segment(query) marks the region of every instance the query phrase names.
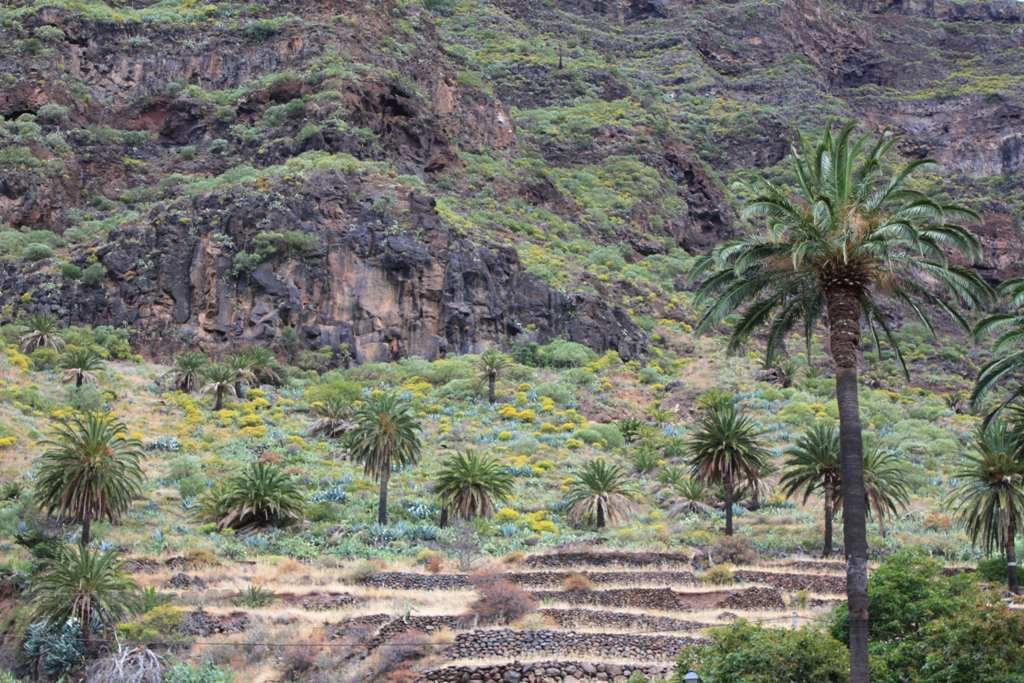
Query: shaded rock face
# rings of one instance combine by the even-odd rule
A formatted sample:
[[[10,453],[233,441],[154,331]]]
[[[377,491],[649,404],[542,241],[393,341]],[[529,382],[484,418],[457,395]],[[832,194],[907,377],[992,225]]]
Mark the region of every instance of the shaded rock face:
[[[117,231],[97,254],[110,280],[101,287],[69,282],[60,288],[40,288],[42,275],[8,265],[0,275],[4,292],[38,290],[29,310],[50,312],[73,323],[129,325],[141,330],[152,352],[186,346],[215,347],[226,344],[277,344],[288,327],[295,330],[302,347],[346,349],[356,362],[388,361],[411,355],[434,358],[450,353],[476,352],[507,339],[547,341],[560,336],[599,349],[614,349],[627,359],[645,351],[646,336],[621,309],[587,294],[560,294],[523,270],[513,249],[480,247],[442,227],[430,197],[412,193],[391,210],[411,229],[394,233],[392,219],[357,201],[364,192],[356,180],[337,172],[322,172],[277,192],[261,193],[238,187],[178,202],[152,213],[145,221]],[[309,254],[275,253],[249,271],[238,271],[235,254],[250,247],[260,225],[286,225],[315,237],[318,246]]]

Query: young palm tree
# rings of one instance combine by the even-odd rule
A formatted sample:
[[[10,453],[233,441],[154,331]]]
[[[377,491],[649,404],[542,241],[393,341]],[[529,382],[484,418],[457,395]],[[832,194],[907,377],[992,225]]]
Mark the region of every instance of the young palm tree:
[[[972,269],[955,265],[947,258],[948,249],[974,260],[980,251],[976,238],[955,221],[976,218],[974,212],[909,188],[914,173],[932,162],[918,159],[891,173],[883,160],[894,142],[888,134],[873,144],[866,138],[853,139],[853,123],[834,133],[830,126],[819,145],[794,148],[792,160],[798,187],[793,194],[766,181],[755,181],[744,217],[765,219],[767,230],[721,246],[694,266],[696,275],[714,271],[698,288],[697,300],[708,307],[695,329],[705,333],[737,308],[742,311],[728,347],[736,351],[759,327],[768,327],[766,357],[774,359],[790,332],[800,326],[808,345],[818,323],[824,319],[829,333],[829,350],[835,370],[843,476],[844,526],[847,560],[847,594],[850,612],[851,683],[868,681],[867,535],[857,368],[862,323],[867,326],[878,347],[880,330],[906,373],[906,366],[889,323],[880,307],[882,298],[902,302],[932,329],[924,304],[945,311],[963,326],[967,324],[956,308],[979,306],[989,301],[992,291]]]
[[[672,490],[675,497],[675,501],[669,511],[669,515],[690,514],[710,514],[715,510],[709,502],[712,498],[712,494],[705,485],[695,478],[685,476],[672,483]]]
[[[73,617],[80,623],[85,651],[89,651],[93,622],[97,621],[105,627],[112,627],[132,610],[139,598],[138,587],[122,569],[114,551],[105,552],[93,551],[84,546],[71,546],[63,549],[56,559],[46,564],[44,570],[32,583],[30,595],[35,618],[54,626],[61,626]]]
[[[60,335],[61,327],[59,321],[52,316],[45,314],[33,314],[24,319],[22,323],[26,330],[20,337],[20,345],[23,352],[30,353],[40,348],[50,348],[56,351],[62,351],[64,347],[64,341]]]
[[[726,524],[725,535],[733,535],[733,509],[736,487],[755,484],[761,479],[761,473],[768,464],[769,453],[761,441],[761,432],[749,418],[740,414],[732,404],[723,403],[716,405],[706,412],[687,444],[694,477],[705,484],[722,484],[724,491]]]
[[[885,517],[894,516],[909,503],[910,493],[906,481],[906,469],[900,457],[894,452],[871,447],[865,454],[863,466],[867,513],[877,519],[882,537],[886,537]]]
[[[804,505],[812,494],[820,493],[824,500],[824,514],[825,526],[823,556],[830,557],[833,551],[833,521],[841,485],[841,466],[838,430],[832,424],[817,423],[801,436],[793,447],[787,450],[787,458],[780,482],[785,495],[790,498],[802,491]]]
[[[243,350],[240,355],[245,358],[247,366],[254,376],[257,382],[274,386],[279,385],[282,380],[282,368],[272,351],[264,347],[254,346]]]
[[[318,418],[310,427],[309,434],[313,436],[324,436],[330,438],[338,438],[344,435],[352,426],[353,406],[351,402],[341,397],[330,397],[325,400],[318,402],[312,407],[312,411]]]
[[[190,393],[198,389],[203,377],[203,372],[209,361],[205,354],[193,351],[184,353],[177,357],[174,367],[164,375],[171,380],[175,388],[186,393]]]
[[[1024,395],[1024,352],[1024,278],[1015,278],[1003,282],[998,289],[999,294],[1007,298],[1009,312],[991,315],[979,321],[974,331],[976,339],[991,333],[998,334],[994,346],[995,358],[980,369],[971,398],[972,405],[977,408],[984,397],[998,385],[1014,378],[1016,386],[999,406],[990,414],[994,415]]]
[[[237,376],[236,370],[228,365],[220,363],[213,363],[204,367],[202,373],[205,384],[202,389],[203,392],[213,394],[215,398],[214,411],[220,411],[223,407],[225,395],[237,396],[235,384]]]
[[[141,442],[126,436],[127,426],[111,414],[92,412],[58,423],[51,438],[42,442],[46,449],[40,459],[35,485],[35,497],[38,504],[49,513],[68,518],[82,525],[81,545],[89,544],[91,521],[104,518],[115,524],[134,499],[141,495],[144,476],[140,464],[142,453]]]
[[[104,359],[91,348],[83,347],[76,347],[67,351],[61,359],[61,367],[65,370],[64,377],[66,382],[74,381],[76,388],[80,388],[85,383],[95,384],[97,380],[96,372],[104,367]]]
[[[494,502],[506,500],[511,497],[513,489],[513,478],[496,459],[470,452],[455,454],[445,460],[438,475],[435,490],[440,499],[445,519],[449,513],[460,519],[467,520],[477,517],[490,517],[494,511]]]
[[[249,356],[243,352],[234,355],[229,358],[226,364],[231,368],[234,374],[234,395],[240,399],[245,399],[245,387],[256,382],[257,378],[252,366]]]
[[[496,349],[492,348],[486,350],[480,355],[477,367],[482,381],[486,381],[488,388],[488,400],[490,404],[496,403],[496,383],[500,375],[509,364],[509,360],[507,356]]]
[[[244,471],[230,479],[225,486],[215,492],[216,499],[213,506],[204,505],[205,513],[217,516],[215,520],[221,529],[230,527],[237,529],[265,526],[288,526],[301,519],[304,508],[304,496],[294,481],[278,466],[271,462],[253,462]]]
[[[1001,548],[1005,552],[1009,590],[1016,594],[1019,590],[1015,547],[1017,530],[1024,516],[1024,462],[1020,457],[1023,445],[1019,435],[1010,430],[1002,421],[993,420],[978,429],[975,435],[975,453],[966,456],[966,464],[953,475],[957,484],[950,495],[950,503],[954,506],[958,520],[965,528],[973,544],[979,544],[989,553]]]
[[[577,522],[593,523],[598,529],[624,521],[626,515],[635,509],[635,501],[638,495],[626,470],[619,466],[607,463],[602,457],[585,463],[573,476],[567,498],[570,517]]]
[[[419,434],[420,426],[413,414],[411,406],[392,394],[379,394],[368,399],[355,414],[353,429],[346,434],[347,446],[354,460],[362,464],[366,474],[379,481],[378,523],[387,525],[387,492],[390,476],[393,470],[415,464],[418,460],[421,448],[421,442]]]

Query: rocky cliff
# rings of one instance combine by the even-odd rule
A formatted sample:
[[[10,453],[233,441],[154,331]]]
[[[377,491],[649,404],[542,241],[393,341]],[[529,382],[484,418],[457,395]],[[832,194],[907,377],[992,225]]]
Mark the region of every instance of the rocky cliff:
[[[292,0],[277,3],[15,0],[0,10],[0,283],[7,318],[25,311],[52,311],[68,321],[130,325],[155,355],[186,345],[276,344],[289,337],[310,348],[347,348],[358,361],[473,351],[498,342],[565,337],[632,358],[647,349],[646,318],[690,319],[683,272],[688,258],[739,230],[728,185],[753,170],[784,178],[780,163],[797,131],[812,132],[831,117],[857,117],[867,130],[896,129],[907,157],[931,156],[943,164],[942,180],[984,213],[985,272],[994,279],[1020,273],[1020,175],[1024,167],[1024,14],[1015,2],[771,0],[722,2],[691,0],[398,0],[383,2]]]

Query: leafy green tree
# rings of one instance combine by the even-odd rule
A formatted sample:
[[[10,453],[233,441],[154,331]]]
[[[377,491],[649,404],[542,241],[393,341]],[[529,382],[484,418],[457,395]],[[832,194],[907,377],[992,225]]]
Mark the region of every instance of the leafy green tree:
[[[141,496],[144,477],[141,467],[142,447],[140,442],[126,436],[127,429],[124,423],[111,414],[94,412],[75,416],[56,425],[52,437],[42,442],[46,449],[40,459],[35,484],[35,500],[46,512],[70,519],[82,525],[81,545],[89,544],[91,521],[104,518],[115,524],[136,498]]]
[[[820,493],[824,500],[824,520],[825,526],[823,556],[830,557],[833,551],[833,520],[841,484],[841,468],[838,430],[832,425],[818,422],[801,436],[794,446],[787,450],[787,459],[780,483],[786,496],[791,497],[802,491],[804,505],[812,494]]]
[[[477,517],[490,517],[494,511],[494,502],[507,500],[511,497],[513,490],[513,478],[495,458],[480,455],[474,452],[454,454],[445,460],[437,477],[435,491],[440,498],[444,517],[451,513],[458,519],[468,520]]]
[[[1019,590],[1015,550],[1016,536],[1024,516],[1024,460],[1020,459],[1024,447],[1019,436],[998,418],[977,429],[974,439],[975,453],[966,455],[964,464],[954,475],[956,485],[950,494],[950,502],[960,523],[964,526],[974,545],[979,543],[987,553],[1002,549],[1006,557],[1008,589],[1016,594]]]
[[[355,414],[355,424],[346,437],[347,446],[355,462],[362,464],[365,474],[379,481],[378,523],[387,525],[387,500],[389,479],[393,470],[413,465],[418,461],[421,449],[420,426],[412,411],[412,406],[393,394],[384,393],[368,398]]]
[[[628,473],[620,466],[608,463],[602,457],[587,462],[571,476],[567,501],[570,517],[577,522],[593,523],[598,529],[624,522],[626,515],[635,510],[635,501],[638,495]]]
[[[64,377],[66,382],[74,381],[76,388],[80,388],[86,383],[93,384],[97,382],[96,372],[102,369],[104,365],[104,360],[95,350],[85,347],[74,347],[65,352],[60,362],[61,366],[65,371]]]
[[[894,141],[888,134],[873,144],[867,137],[853,139],[854,125],[849,123],[836,133],[830,126],[818,145],[802,144],[793,150],[792,166],[798,185],[793,193],[762,179],[752,184],[744,218],[765,220],[767,228],[723,245],[699,261],[694,270],[698,277],[711,272],[698,289],[696,300],[707,307],[695,330],[705,333],[738,308],[741,314],[730,339],[729,349],[736,352],[758,328],[768,327],[766,358],[776,358],[790,332],[800,326],[808,346],[819,321],[827,324],[829,349],[835,371],[843,477],[842,484],[844,536],[847,556],[847,595],[855,619],[851,647],[851,683],[868,681],[868,633],[866,504],[857,371],[862,324],[866,325],[879,349],[881,332],[906,373],[907,369],[899,345],[880,304],[885,299],[901,303],[933,330],[925,305],[942,310],[966,328],[967,324],[957,308],[982,306],[991,300],[991,290],[973,270],[953,263],[946,254],[951,250],[974,260],[980,252],[977,239],[956,221],[978,218],[972,211],[911,188],[913,175],[933,162],[918,159],[893,172],[884,160]]]
[[[1008,311],[984,317],[975,327],[974,334],[977,339],[992,333],[998,335],[994,344],[994,358],[983,366],[979,372],[971,397],[972,404],[976,409],[985,397],[999,385],[1012,379],[1015,383],[1008,395],[992,414],[994,414],[1024,395],[1024,320],[1024,278],[1014,278],[1002,282],[997,292],[1008,300]]]
[[[720,403],[705,412],[687,443],[694,477],[706,485],[720,484],[724,491],[726,535],[733,535],[733,509],[737,485],[744,486],[757,482],[768,462],[769,453],[761,441],[761,432],[749,417],[740,414],[732,404]]]
[[[201,514],[218,524],[221,529],[230,528],[239,529],[268,526],[289,526],[302,518],[305,498],[295,481],[277,465],[267,462],[254,461],[244,470],[219,487],[214,487],[200,506]]]
[[[175,361],[175,366],[163,376],[170,379],[176,389],[187,393],[191,393],[199,388],[203,378],[203,373],[209,361],[206,355],[200,352],[191,351],[180,354]]]
[[[50,348],[58,352],[64,349],[65,344],[61,334],[61,327],[59,322],[55,317],[45,314],[32,314],[22,320],[21,325],[26,329],[19,339],[22,352],[29,353],[41,348]]]
[[[215,399],[213,410],[218,411],[222,409],[224,404],[224,397],[228,395],[237,396],[235,384],[237,376],[236,370],[227,364],[217,363],[211,363],[203,368],[202,373],[204,384],[201,391],[214,395]]]
[[[134,607],[138,599],[138,587],[122,569],[114,551],[105,552],[93,551],[83,545],[66,547],[56,559],[46,565],[44,571],[32,581],[30,596],[34,617],[54,626],[60,626],[70,619],[76,619],[81,626],[82,638],[88,652],[94,620],[108,628],[113,626]]]
[[[496,383],[502,373],[508,366],[510,362],[508,356],[496,349],[492,348],[484,351],[480,356],[478,360],[477,367],[481,380],[487,384],[488,390],[488,401],[493,405],[496,401]]]

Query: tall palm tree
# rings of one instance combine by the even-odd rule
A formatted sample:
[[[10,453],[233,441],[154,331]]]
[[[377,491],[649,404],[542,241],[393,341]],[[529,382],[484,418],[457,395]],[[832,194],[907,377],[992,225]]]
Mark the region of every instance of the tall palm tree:
[[[991,414],[995,414],[1005,407],[1024,395],[1024,278],[1014,278],[1003,282],[997,290],[1000,295],[1006,297],[1009,311],[984,317],[976,326],[974,332],[976,338],[993,333],[998,334],[994,344],[995,357],[980,370],[971,398],[972,405],[977,408],[984,397],[998,385],[1014,378],[1016,383],[1005,399]]]
[[[55,317],[45,314],[34,314],[26,317],[21,323],[25,330],[19,340],[22,351],[26,353],[30,353],[40,348],[50,348],[56,351],[62,351],[65,345],[64,340],[60,335],[61,327],[59,322]]]
[[[1021,458],[1023,445],[1020,435],[1007,427],[1005,423],[997,419],[977,429],[974,439],[975,453],[966,456],[964,465],[954,475],[956,485],[950,494],[949,501],[954,508],[959,522],[964,526],[974,545],[980,544],[986,553],[1002,549],[1006,557],[1008,588],[1012,593],[1019,592],[1015,545],[1017,532],[1024,516],[1024,462]]]
[[[51,626],[61,626],[73,617],[79,622],[86,651],[89,651],[93,623],[97,621],[105,627],[112,627],[132,610],[137,603],[140,595],[138,587],[123,570],[114,551],[93,551],[84,546],[65,546],[55,559],[47,563],[42,573],[32,581],[30,592],[34,618],[45,622]]]
[[[203,368],[202,374],[205,384],[202,388],[202,392],[213,394],[215,398],[214,411],[222,410],[226,394],[237,396],[235,384],[237,376],[236,370],[228,365],[220,363],[212,363]]]
[[[76,347],[67,351],[61,359],[60,363],[65,372],[64,377],[66,381],[74,381],[76,388],[80,388],[85,383],[93,384],[97,382],[96,372],[104,367],[104,360],[96,351],[87,347]]]
[[[412,465],[418,461],[421,449],[420,426],[412,412],[412,407],[394,394],[384,393],[368,398],[355,414],[353,429],[348,432],[346,442],[354,461],[362,464],[366,474],[379,481],[378,523],[387,525],[387,499],[389,479],[393,470]]]
[[[89,544],[91,521],[104,518],[115,524],[134,499],[141,495],[144,476],[140,465],[142,446],[140,442],[125,435],[127,430],[125,424],[109,413],[90,412],[58,423],[52,437],[42,442],[46,449],[40,458],[35,485],[35,501],[49,513],[70,519],[82,525],[81,545]]]
[[[163,376],[170,378],[175,388],[186,393],[190,393],[198,389],[203,377],[203,372],[209,361],[206,355],[200,352],[193,351],[180,354],[177,358],[174,367]]]
[[[578,522],[593,523],[598,529],[624,521],[626,515],[635,509],[635,501],[638,495],[626,470],[619,465],[609,464],[602,458],[586,462],[572,477],[567,499],[570,517]]]
[[[441,501],[444,519],[449,513],[460,519],[467,520],[477,517],[490,517],[494,511],[494,502],[506,500],[511,497],[513,490],[513,478],[496,459],[472,452],[455,454],[445,460],[438,475],[435,490]]]
[[[509,360],[507,356],[496,349],[491,348],[484,351],[479,357],[477,367],[482,381],[486,381],[488,388],[488,401],[493,405],[496,401],[496,383],[500,375],[509,364]]]
[[[794,446],[787,450],[787,457],[780,483],[786,497],[792,497],[802,491],[804,505],[812,494],[820,493],[824,500],[824,517],[825,523],[823,557],[830,557],[833,551],[833,520],[841,484],[841,463],[838,431],[834,425],[823,423],[816,423],[800,437]]]
[[[774,358],[791,331],[800,326],[809,349],[813,332],[823,317],[829,333],[829,350],[835,370],[843,476],[844,531],[847,559],[847,594],[850,613],[851,683],[868,681],[868,617],[866,516],[857,366],[862,324],[867,326],[878,348],[880,331],[906,373],[906,366],[890,324],[880,306],[884,298],[902,303],[932,329],[925,305],[942,310],[966,328],[967,324],[957,309],[987,304],[992,291],[972,269],[953,264],[947,257],[947,249],[975,260],[980,250],[976,238],[955,221],[976,218],[974,212],[912,189],[909,185],[914,173],[931,164],[930,160],[915,160],[892,173],[884,160],[894,141],[888,134],[872,144],[866,136],[853,140],[853,123],[834,133],[830,125],[819,144],[793,147],[792,165],[798,185],[793,194],[764,180],[754,181],[744,217],[766,221],[766,230],[723,245],[694,265],[697,277],[711,273],[700,285],[696,299],[707,307],[695,330],[705,333],[735,310],[742,311],[728,346],[734,352],[760,327],[767,326],[767,358]]]
[[[724,491],[726,526],[725,535],[733,535],[733,509],[737,484],[742,487],[759,481],[762,472],[768,464],[769,453],[761,442],[761,432],[747,416],[741,415],[732,403],[721,403],[715,405],[703,415],[696,429],[687,444],[694,477],[705,484],[722,484]]]

